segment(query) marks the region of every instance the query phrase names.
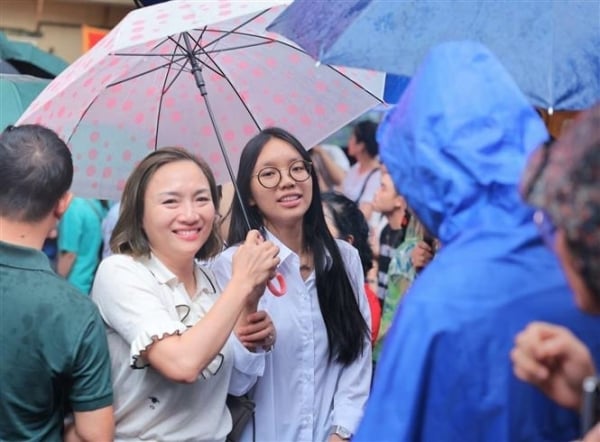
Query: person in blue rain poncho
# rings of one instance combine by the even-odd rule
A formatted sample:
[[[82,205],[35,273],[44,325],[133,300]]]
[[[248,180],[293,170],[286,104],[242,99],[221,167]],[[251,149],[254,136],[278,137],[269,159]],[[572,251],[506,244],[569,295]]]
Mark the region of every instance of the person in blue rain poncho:
[[[398,105],[384,119],[378,132],[382,160],[392,175],[396,186],[428,230],[443,243],[435,258],[417,278],[401,304],[386,341],[364,417],[354,441],[567,441],[579,436],[578,415],[553,403],[535,388],[513,377],[509,355],[515,335],[531,320],[543,320],[568,326],[593,349],[600,346],[600,322],[577,311],[555,256],[546,247],[532,219],[534,210],[521,201],[517,187],[527,156],[548,138],[544,125],[502,66],[486,48],[475,42],[445,43],[432,49],[416,73]]]

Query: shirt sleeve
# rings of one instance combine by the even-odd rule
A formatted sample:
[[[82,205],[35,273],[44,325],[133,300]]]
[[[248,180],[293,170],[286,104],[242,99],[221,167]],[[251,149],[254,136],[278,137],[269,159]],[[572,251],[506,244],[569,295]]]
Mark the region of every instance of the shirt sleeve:
[[[76,254],[79,254],[80,241],[80,237],[84,234],[83,229],[83,222],[79,208],[78,202],[74,200],[62,217],[58,225],[58,248],[60,252],[68,252]]]
[[[372,366],[372,355],[370,335],[364,336],[364,349],[362,353],[353,363],[342,369],[334,397],[334,406],[332,418],[332,424],[342,426],[354,433],[358,427],[370,390]],[[343,256],[350,281],[357,296],[358,305],[366,323],[370,326],[370,314],[363,281],[363,272],[357,250],[344,244],[340,247]]]
[[[73,410],[77,412],[86,411],[91,411],[111,405],[113,401],[111,379],[111,367],[104,325],[95,307],[84,328],[74,356],[74,365],[72,375],[72,386],[69,397]]]
[[[245,348],[237,338],[233,332],[229,338],[230,344],[233,351],[234,358],[232,375],[229,388],[229,393],[235,395],[241,395],[247,393],[259,377],[263,375],[265,367],[265,358],[267,353],[260,350],[254,353]],[[216,279],[219,292],[226,286],[231,277],[231,262],[234,250],[228,248],[210,263],[210,268]]]
[[[102,316],[107,325],[113,329],[130,345],[131,363],[133,368],[143,368],[149,364],[142,353],[154,342],[168,336],[184,333],[188,327],[181,322],[175,312],[171,311],[176,307],[171,306],[161,300],[159,284],[149,271],[141,264],[137,263],[130,257],[119,255],[113,255],[102,261],[97,273],[92,291],[92,298],[99,308]]]
[[[245,348],[241,342],[237,338],[233,332],[229,339],[234,356],[233,369],[229,387],[229,393],[235,395],[242,395],[248,392],[256,382],[258,378],[264,374],[266,352],[259,350],[254,353]]]

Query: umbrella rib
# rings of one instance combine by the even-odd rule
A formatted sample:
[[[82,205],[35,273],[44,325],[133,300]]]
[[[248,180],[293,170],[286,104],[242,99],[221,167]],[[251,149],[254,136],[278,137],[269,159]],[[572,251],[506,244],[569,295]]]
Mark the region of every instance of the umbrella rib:
[[[170,69],[173,65],[180,65],[181,60],[185,62],[180,67],[180,72],[185,71],[190,72],[192,71],[186,69],[189,59],[189,55],[185,54],[178,54],[174,52],[170,54],[134,53],[130,54],[126,53],[116,53],[113,55],[124,56],[152,56],[165,58],[167,61],[170,55],[171,59],[165,63],[148,70],[140,72],[134,75],[127,77],[115,82],[108,84],[106,88],[111,87],[130,81],[159,70],[165,68],[165,67]],[[225,75],[223,73],[206,64],[205,62],[198,58],[197,58],[199,62],[218,75],[223,76]],[[169,37],[178,47],[184,49],[177,41]]]
[[[214,59],[208,55],[210,54],[236,50],[250,47],[276,43],[286,46],[309,57],[311,56],[305,51],[292,44],[283,41],[254,34],[234,31],[225,31],[209,29],[208,30],[211,32],[223,32],[224,34],[217,39],[206,45],[204,47],[200,46],[202,52],[216,65]],[[264,42],[251,44],[223,49],[216,49],[208,51],[205,48],[210,45],[223,38],[224,36],[231,34],[252,37],[265,40]],[[356,86],[356,87],[365,92],[381,104],[383,101],[378,97],[359,83],[333,66],[328,64],[323,65],[333,70]],[[218,72],[201,60],[199,60],[202,64],[215,73],[220,74]],[[202,31],[203,33],[207,30],[206,26]],[[197,44],[196,39],[192,38]],[[144,54],[136,54],[140,56]],[[150,55],[157,55],[155,54],[147,54]],[[181,47],[177,42],[176,44]]]
[[[206,52],[202,46],[198,47],[206,56],[206,57],[210,59],[215,66],[219,69],[220,73],[224,79],[230,86],[233,91],[239,99],[242,104],[246,110],[249,116],[252,120],[260,132],[261,128],[258,122],[255,118],[236,88],[225,73],[220,67],[210,54]],[[202,64],[206,66],[206,63],[202,62]],[[192,40],[195,40],[192,36]]]
[[[173,77],[169,84],[168,85],[165,90],[165,85],[173,66],[177,63],[173,63],[173,62],[169,64],[167,73],[165,77],[165,81],[163,84],[163,88],[162,92],[163,94],[167,92],[171,87],[184,70],[189,61],[189,60],[186,56],[186,58],[185,62],[181,65],[177,64],[180,68]],[[171,57],[172,57],[172,60],[175,56],[174,52]]]
[[[280,43],[280,41],[274,39],[270,39],[256,34],[246,33],[239,33],[231,32],[231,34],[266,40],[262,42],[230,47],[221,49],[205,50],[201,52],[208,53],[217,53],[247,48],[275,43]],[[119,52],[114,54],[114,55],[130,57],[165,57],[173,54],[140,53],[133,53]],[[185,50],[182,46],[177,43],[171,36],[167,37],[174,42],[179,47]],[[219,30],[215,31],[208,29],[212,32],[228,32]],[[202,47],[207,48],[212,42]],[[198,51],[194,51],[195,54]],[[196,40],[192,37],[195,42]]]
[[[365,92],[381,104],[384,102],[370,91],[335,67],[329,64],[325,64],[323,65],[333,70],[346,79]],[[272,41],[277,43],[291,48],[311,58],[313,58],[305,51],[292,44],[279,40],[272,39]]]
[[[115,82],[108,84],[107,87],[112,87],[128,81],[132,80],[164,68],[166,67],[169,68],[174,64],[178,62],[187,58],[187,56],[183,55],[175,61],[171,61],[161,65],[126,78],[124,78]],[[161,57],[166,57],[164,56],[168,54],[161,54]],[[177,54],[174,53],[169,55],[173,56]],[[121,54],[114,54],[117,55],[123,55]],[[153,55],[158,55],[157,53]],[[182,66],[182,70],[184,69]]]
[[[208,50],[210,51],[205,51],[203,52],[207,54],[209,53],[214,54],[231,51],[242,49],[259,46],[275,43],[276,43],[276,40],[268,40],[270,41],[266,41],[257,43],[250,43],[245,45],[233,46],[227,48]],[[248,35],[252,37],[252,34]],[[258,37],[260,36],[256,36],[254,37]]]
[[[239,35],[237,30],[248,24],[268,12],[271,8],[262,11],[251,17],[247,20],[241,23],[236,27],[228,31],[216,31],[219,32],[224,32],[224,34],[212,41],[203,46],[206,48],[217,43],[221,40],[226,37],[230,34],[234,34]],[[204,27],[203,33],[208,28]],[[257,36],[253,34],[249,34],[249,35]]]
[[[333,70],[345,78],[359,88],[365,92],[381,104],[385,102],[382,100],[370,91],[354,80],[333,66],[328,64],[326,64],[327,67]]]
[[[253,44],[256,45],[277,43],[283,45],[309,57],[312,58],[307,52],[296,46],[287,42],[254,34],[235,31],[225,31],[213,29],[210,29],[211,32],[222,32],[226,35],[231,34],[243,36],[252,37],[259,39],[266,40],[265,42]],[[370,91],[332,65],[326,64],[323,65],[333,70],[346,79],[365,92],[381,104],[383,101]],[[229,47],[231,48],[209,51],[203,51],[208,57],[210,53],[216,52],[231,51],[239,48],[238,47]],[[218,40],[215,40],[203,47],[206,47]],[[240,49],[247,46],[240,46]],[[211,57],[211,61],[215,62]],[[253,46],[252,45],[248,45],[247,47]],[[219,37],[223,39],[223,36]]]
[[[70,143],[73,136],[77,131],[78,128],[88,112],[96,101],[98,100],[99,96],[100,95],[96,95],[90,102],[82,113],[76,124],[74,126],[69,136],[65,141],[67,142],[65,143]]]
[[[208,55],[209,53],[214,54],[220,53],[253,47],[269,44],[277,42],[274,40],[264,42],[244,45],[209,51],[194,51],[192,55],[196,56],[203,53]],[[127,81],[168,66],[172,64],[177,64],[177,62],[188,58],[188,55],[183,55],[175,62],[168,62],[164,64],[147,71],[142,72],[136,75],[111,84],[111,86],[119,84],[120,82]],[[122,53],[118,53],[114,55],[125,56],[150,56],[167,58],[167,56],[175,54],[155,54],[147,53],[149,54],[138,53],[134,54]],[[220,73],[201,59],[196,57],[200,63],[201,63],[213,72],[219,74]]]
[[[202,38],[202,34],[197,41],[191,34],[187,33],[188,36],[196,43],[196,47],[200,49],[199,51],[193,51],[190,53],[187,52],[189,51],[171,37],[167,37],[170,39],[179,47],[186,52],[185,56],[186,60],[186,65],[190,57],[194,57],[197,61],[214,73],[223,77],[225,76],[223,72],[219,71],[212,67],[202,60],[197,56],[203,52],[202,47],[198,40]],[[214,64],[214,60],[210,59],[212,60]]]
[[[183,70],[188,61],[186,60],[181,69],[177,74],[174,80],[169,85],[165,90],[165,88],[173,63],[168,64],[167,70],[164,78],[159,101],[156,119],[156,134],[154,142],[154,149],[157,150],[158,148],[158,136],[160,124],[161,119],[160,119],[163,106],[162,105],[163,99],[166,93],[170,88],[175,80]],[[175,56],[174,52],[171,56],[172,60]]]

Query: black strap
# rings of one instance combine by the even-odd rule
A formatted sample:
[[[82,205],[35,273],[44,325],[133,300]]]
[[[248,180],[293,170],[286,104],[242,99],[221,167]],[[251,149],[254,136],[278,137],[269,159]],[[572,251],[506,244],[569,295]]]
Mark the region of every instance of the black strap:
[[[359,202],[364,193],[365,190],[369,180],[374,173],[379,170],[379,167],[375,167],[377,168],[372,169],[366,177],[360,192],[358,196],[355,200],[354,202],[359,205]]]

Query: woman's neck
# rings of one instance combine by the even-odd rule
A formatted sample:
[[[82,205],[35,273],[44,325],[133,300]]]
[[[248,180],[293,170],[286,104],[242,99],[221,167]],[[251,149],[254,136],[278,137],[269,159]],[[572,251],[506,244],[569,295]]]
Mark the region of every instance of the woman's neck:
[[[303,240],[303,229],[302,224],[297,224],[289,227],[279,227],[269,226],[268,229],[284,244],[291,250],[298,255],[300,263],[299,269],[303,280],[306,280],[312,273],[314,269],[314,257],[313,253],[306,245]]]
[[[160,256],[155,254],[160,261],[167,267],[167,269],[173,273],[181,283],[183,283],[189,296],[192,297],[196,294],[196,290],[195,265],[193,257],[191,260],[187,259],[171,260],[166,257]]]
[[[404,208],[397,208],[389,214],[386,214],[387,219],[389,224],[392,229],[397,230],[401,228],[405,217],[405,212],[406,212]]]
[[[278,226],[266,223],[265,227],[287,247],[300,256],[304,248],[303,233],[303,226],[301,222],[286,226]]]
[[[377,158],[371,157],[367,154],[365,153],[362,157],[358,158],[357,161],[359,165],[359,171],[360,173],[364,173],[374,169],[379,166],[379,162]]]

